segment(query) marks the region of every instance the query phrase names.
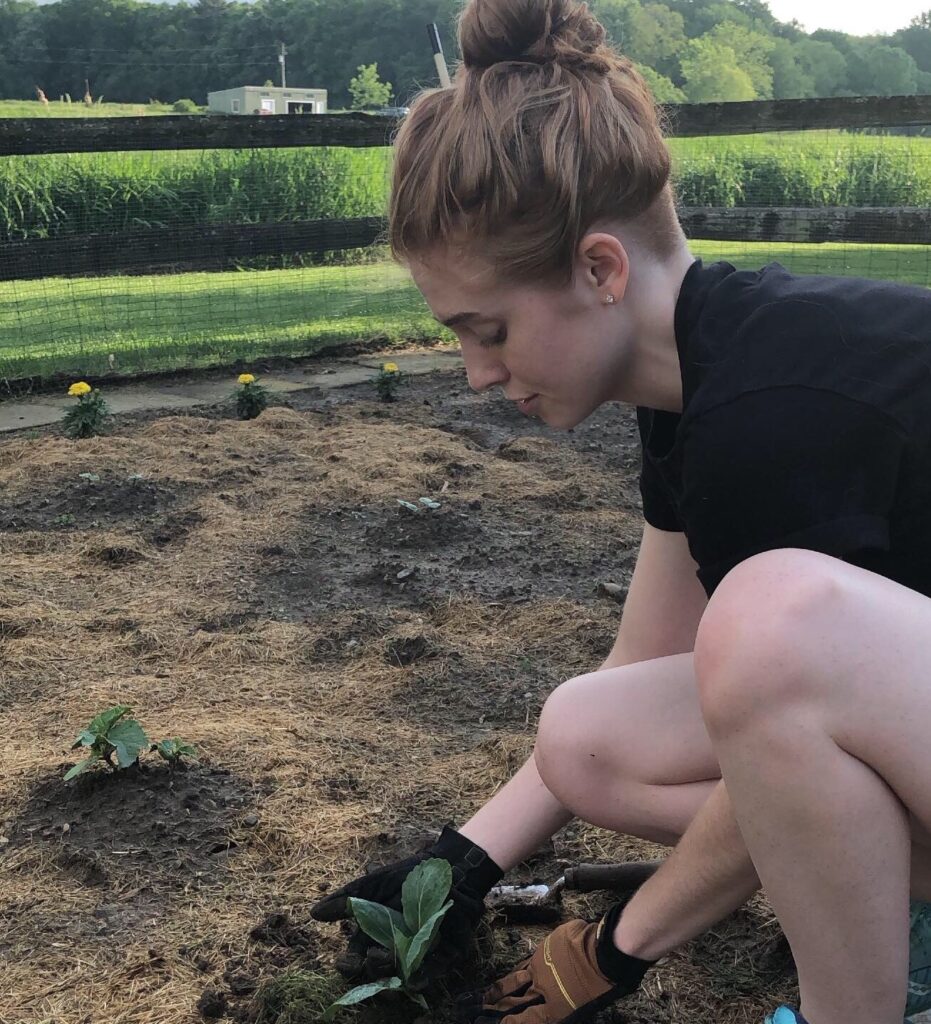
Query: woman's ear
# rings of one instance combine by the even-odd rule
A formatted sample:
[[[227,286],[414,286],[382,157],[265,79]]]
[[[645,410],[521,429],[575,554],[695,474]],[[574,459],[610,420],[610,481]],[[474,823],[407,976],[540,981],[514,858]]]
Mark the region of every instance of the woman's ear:
[[[625,248],[616,236],[605,232],[593,232],[586,235],[579,244],[578,257],[580,278],[596,292],[601,303],[612,304],[619,303],[623,300],[629,280],[630,266],[628,254]]]

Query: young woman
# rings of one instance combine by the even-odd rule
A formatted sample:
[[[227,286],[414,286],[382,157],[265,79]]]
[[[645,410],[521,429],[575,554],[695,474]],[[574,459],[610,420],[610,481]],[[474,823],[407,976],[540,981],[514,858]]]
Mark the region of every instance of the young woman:
[[[527,962],[473,1002],[468,1019],[533,1024],[580,1021],[636,988],[652,963],[731,912],[763,884],[791,944],[800,976],[801,1012],[779,1008],[777,1024],[899,1024],[905,1008],[909,958],[909,896],[931,897],[931,759],[926,756],[931,700],[931,292],[883,283],[791,275],[776,264],[754,273],[694,261],[679,226],[668,181],[670,160],[652,100],[634,68],[605,44],[603,28],[574,0],[471,0],[460,19],[461,65],[452,87],[421,94],[397,137],[390,239],[437,318],[457,332],[472,388],[495,389],[556,429],[572,428],[606,401],[636,405],[643,445],[644,536],[616,644],[600,670],[560,685],[543,708],[533,759],[459,831],[447,829],[426,855],[447,857],[455,867],[455,903],[432,963],[440,971],[467,943],[490,885],[575,815],[608,829],[677,845],[666,862],[626,905],[596,924],[574,921],[557,929]],[[347,894],[395,903],[413,859],[365,876],[317,905],[314,916],[326,920],[344,915]],[[343,968],[377,974],[377,953],[357,934]]]

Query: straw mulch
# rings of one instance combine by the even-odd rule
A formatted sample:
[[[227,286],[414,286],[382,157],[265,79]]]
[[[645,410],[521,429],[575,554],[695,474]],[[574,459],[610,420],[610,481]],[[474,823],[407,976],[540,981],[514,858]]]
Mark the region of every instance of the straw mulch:
[[[196,1007],[206,988],[220,992],[229,1013],[247,1020],[253,989],[289,968],[328,973],[342,942],[337,928],[308,921],[308,903],[370,862],[395,856],[450,821],[461,822],[501,785],[531,751],[534,722],[548,691],[562,679],[594,668],[611,644],[619,606],[595,594],[594,567],[614,564],[614,580],[626,579],[639,531],[631,472],[609,473],[557,438],[521,436],[500,450],[442,423],[443,378],[420,382],[433,407],[425,412],[416,395],[390,412],[367,401],[348,401],[303,411],[273,407],[253,423],[187,415],[122,423],[112,436],[74,443],[55,436],[6,440],[1,449],[0,697],[6,741],[0,755],[0,955],[0,1023],[177,1024],[200,1019]],[[777,929],[761,903],[669,962],[624,1010],[633,1021],[757,1022],[776,999],[790,994]],[[151,738],[179,735],[199,748],[203,764],[171,779],[152,753],[138,770],[62,786],[70,742],[97,712],[116,703],[129,704]],[[522,871],[523,877],[556,878],[560,862],[650,856],[653,848],[575,824]],[[517,960],[541,932],[496,928],[484,934],[482,973]],[[413,514],[397,504],[428,494],[442,509]],[[598,909],[604,901],[574,898],[569,911]]]

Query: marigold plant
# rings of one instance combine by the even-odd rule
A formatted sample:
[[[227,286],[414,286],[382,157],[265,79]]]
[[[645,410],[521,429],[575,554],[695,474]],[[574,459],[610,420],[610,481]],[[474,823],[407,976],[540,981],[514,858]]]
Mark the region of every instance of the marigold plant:
[[[74,439],[98,436],[106,431],[109,410],[100,392],[84,381],[79,381],[72,384],[68,390],[69,397],[77,398],[77,403],[66,411],[62,421],[64,433],[69,437]]]
[[[387,362],[382,364],[379,374],[372,378],[372,383],[382,401],[388,402],[395,401],[397,388],[406,379],[395,362]]]
[[[256,418],[268,406],[268,390],[258,383],[256,377],[250,373],[243,373],[238,376],[239,385],[234,394],[236,400],[238,417],[243,420]]]

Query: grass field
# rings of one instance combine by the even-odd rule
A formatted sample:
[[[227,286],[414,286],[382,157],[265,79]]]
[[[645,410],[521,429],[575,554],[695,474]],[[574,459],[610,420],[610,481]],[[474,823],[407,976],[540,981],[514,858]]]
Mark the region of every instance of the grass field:
[[[162,115],[174,112],[170,104],[155,103],[137,104],[109,103],[95,103],[91,106],[86,106],[80,97],[74,96],[71,102],[50,99],[47,107],[37,101],[15,100],[0,100],[0,118],[34,118],[46,116],[53,117],[105,117]]]
[[[63,279],[0,283],[0,375],[9,379],[57,373],[91,376],[110,372],[110,355],[116,372],[127,373],[224,364],[277,355],[304,355],[351,340],[375,338],[401,342],[443,335],[404,271],[387,262],[362,266],[158,276]],[[931,246],[793,245],[693,242],[694,253],[707,261],[726,259],[741,267],[757,267],[777,259],[795,272],[866,276],[931,287]]]

